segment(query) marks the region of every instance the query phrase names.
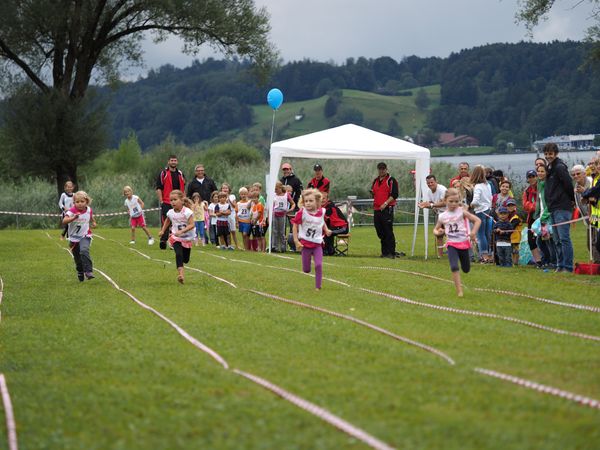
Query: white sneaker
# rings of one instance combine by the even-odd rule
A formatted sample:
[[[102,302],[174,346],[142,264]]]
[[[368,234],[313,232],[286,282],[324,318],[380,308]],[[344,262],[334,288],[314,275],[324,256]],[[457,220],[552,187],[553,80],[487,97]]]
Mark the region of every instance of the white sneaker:
[[[153,245],[155,242],[153,238],[149,238],[148,241],[148,245]]]
[[[136,243],[134,242],[136,241],[132,240],[128,243],[131,244],[132,244],[132,245]]]

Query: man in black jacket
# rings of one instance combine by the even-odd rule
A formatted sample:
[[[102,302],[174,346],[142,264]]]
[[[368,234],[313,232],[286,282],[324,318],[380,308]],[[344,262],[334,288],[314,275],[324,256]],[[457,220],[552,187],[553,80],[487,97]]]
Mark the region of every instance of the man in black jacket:
[[[205,175],[205,170],[203,164],[199,164],[195,166],[195,178],[189,183],[186,194],[191,200],[193,193],[198,192],[203,200],[210,203],[210,198],[213,191],[219,191],[214,181]]]
[[[571,220],[574,201],[574,195],[573,182],[567,166],[558,156],[559,151],[557,145],[553,143],[547,143],[543,149],[545,158],[548,164],[548,173],[545,185],[545,200],[552,219],[553,240],[557,251],[557,267],[556,272],[573,272],[573,247],[570,235],[570,223],[564,223]]]

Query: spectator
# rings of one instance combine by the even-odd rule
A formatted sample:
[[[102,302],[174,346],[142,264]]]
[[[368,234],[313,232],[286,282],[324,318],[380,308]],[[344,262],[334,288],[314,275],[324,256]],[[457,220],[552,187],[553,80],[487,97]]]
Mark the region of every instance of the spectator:
[[[457,176],[453,177],[449,182],[449,186],[452,186],[454,180],[459,180],[462,178],[469,176],[469,167],[470,169],[469,163],[465,162],[460,162],[458,168],[459,172]]]
[[[528,244],[535,262],[539,268],[541,265],[541,254],[536,242],[536,237],[531,228],[534,221],[538,194],[537,189],[537,174],[535,170],[528,170],[526,176],[528,187],[523,191],[522,201],[523,209],[527,215],[526,217],[526,221],[528,229],[527,232]]]
[[[570,223],[564,223],[571,219],[572,209],[574,202],[574,191],[572,181],[567,166],[558,156],[559,150],[557,145],[553,143],[549,143],[544,146],[544,156],[548,163],[548,174],[545,187],[545,197],[552,221],[553,227],[552,229],[553,237],[557,252],[557,267],[556,272],[573,272],[573,248],[570,236]]]
[[[503,206],[507,207],[507,202],[511,197],[510,192],[512,187],[511,182],[505,179],[499,183],[499,192],[492,195],[492,208],[495,214],[499,207]]]
[[[215,181],[205,175],[205,170],[203,164],[199,164],[195,166],[195,178],[189,183],[186,194],[190,200],[195,192],[199,193],[202,200],[206,201],[210,199],[213,192],[218,190]]]
[[[162,170],[160,172],[156,180],[155,187],[161,210],[161,225],[164,224],[168,212],[171,208],[170,195],[173,190],[178,190],[184,192],[185,186],[185,178],[183,173],[177,168],[178,164],[178,159],[176,155],[170,155],[169,157],[167,166]],[[167,240],[169,237],[169,232],[167,231],[161,235],[159,247],[163,250],[167,248]]]
[[[395,238],[393,230],[394,208],[398,194],[398,182],[387,172],[387,166],[383,161],[377,165],[378,175],[372,183],[371,189],[371,193],[373,197],[374,219],[374,224],[376,231],[381,243],[381,257],[394,259],[396,257]]]
[[[592,226],[588,217],[591,209],[588,200],[582,197],[582,194],[590,189],[593,185],[593,181],[591,177],[586,176],[585,168],[581,165],[575,165],[571,170],[571,174],[575,182],[574,193],[576,206],[580,214],[587,229],[586,243],[589,252],[590,248],[590,242],[596,242],[596,237],[592,234],[595,227]],[[599,263],[600,261],[599,255],[594,245],[591,246],[592,254],[593,263]]]
[[[493,173],[493,169],[490,167],[486,167],[485,170],[485,175],[486,179],[490,185],[491,190],[493,195],[497,194],[499,191],[499,186],[498,182],[494,176]]]
[[[428,191],[424,193],[425,200],[419,203],[419,208],[430,208],[434,213],[433,222],[437,223],[439,215],[446,210],[445,197],[447,189],[444,185],[438,184],[435,175],[428,175],[426,178],[426,182],[429,189]],[[437,253],[438,258],[441,258],[443,254],[443,235],[436,235]],[[465,180],[467,177],[463,177]]]
[[[542,256],[542,267],[545,269],[556,269],[556,255],[555,246],[552,240],[552,236],[548,231],[548,227],[551,226],[551,219],[545,198],[545,185],[547,178],[547,166],[545,165],[538,165],[536,169],[538,180],[537,184],[538,198],[536,205],[535,217],[536,221],[539,219],[540,225],[540,231],[537,236],[537,245],[541,252]]]
[[[473,198],[471,205],[476,215],[481,221],[481,225],[478,231],[477,235],[479,255],[481,263],[493,263],[494,261],[490,251],[490,245],[492,226],[491,212],[492,200],[491,188],[485,177],[484,167],[480,166],[476,166],[472,173],[471,180],[474,185]]]
[[[282,178],[280,179],[281,183],[285,186],[291,186],[292,190],[292,198],[296,207],[295,212],[298,208],[298,204],[303,188],[302,182],[293,172],[292,166],[288,163],[284,163],[281,167],[283,174]]]
[[[312,178],[308,184],[307,188],[313,188],[318,190],[321,192],[329,193],[330,189],[330,180],[323,176],[323,167],[319,164],[315,164],[313,168],[315,174],[314,178]]]
[[[347,234],[349,230],[347,219],[341,210],[328,197],[328,193],[324,192],[322,195],[322,206],[325,210],[325,223],[332,233],[331,235],[324,235],[324,255],[331,256],[335,254],[333,242],[334,242],[334,235]]]

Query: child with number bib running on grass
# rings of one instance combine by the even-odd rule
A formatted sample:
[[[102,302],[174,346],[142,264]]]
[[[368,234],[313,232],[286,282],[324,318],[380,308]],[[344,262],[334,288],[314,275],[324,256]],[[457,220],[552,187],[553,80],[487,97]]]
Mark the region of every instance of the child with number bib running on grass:
[[[78,279],[81,283],[86,279],[90,280],[94,278],[93,271],[93,266],[89,250],[91,245],[92,237],[91,227],[95,227],[96,223],[90,207],[91,199],[85,191],[77,191],[73,196],[73,206],[66,211],[63,224],[68,225],[68,239],[70,243],[70,248],[75,262]]]
[[[168,212],[162,228],[159,233],[160,237],[167,231],[167,227],[171,226],[169,241],[175,252],[178,275],[177,279],[179,283],[184,284],[184,263],[189,263],[190,255],[192,246],[195,239],[195,225],[193,212],[190,208],[192,204],[191,200],[185,197],[183,192],[179,190],[173,190],[170,194],[170,203],[172,207]]]
[[[469,249],[471,246],[471,241],[475,241],[477,232],[481,224],[481,220],[475,215],[469,212],[462,206],[459,192],[453,188],[449,188],[446,192],[444,199],[447,208],[446,211],[440,214],[434,230],[434,234],[439,237],[446,235],[447,239],[446,247],[451,270],[458,297],[463,297],[463,291],[460,277],[459,262],[463,272],[468,273],[470,270],[470,264]],[[469,230],[469,221],[473,222],[473,229]]]
[[[293,225],[293,237],[297,249],[301,251],[303,272],[310,273],[311,269],[311,257],[314,257],[315,271],[316,290],[320,290],[322,283],[323,239],[323,234],[330,236],[331,232],[325,224],[325,210],[321,207],[322,193],[315,189],[308,189],[302,192],[303,207],[299,210],[291,221]]]
[[[136,227],[141,227],[148,238],[148,245],[154,245],[154,240],[146,226],[144,214],[144,203],[140,197],[133,194],[133,189],[129,186],[125,186],[123,189],[123,194],[125,198],[124,205],[127,209],[130,215],[131,237],[130,244],[135,244],[135,235]]]

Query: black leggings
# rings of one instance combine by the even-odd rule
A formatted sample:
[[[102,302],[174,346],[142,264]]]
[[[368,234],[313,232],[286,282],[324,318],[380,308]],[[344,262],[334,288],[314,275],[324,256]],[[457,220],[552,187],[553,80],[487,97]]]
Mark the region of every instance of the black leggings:
[[[184,247],[181,243],[176,241],[173,245],[174,250],[176,258],[176,264],[177,268],[182,267],[184,263],[189,263],[191,251],[191,248]]]
[[[455,272],[459,271],[459,261],[463,272],[467,274],[470,270],[470,264],[469,249],[458,249],[454,247],[449,245],[447,248],[448,259],[450,264],[451,271]]]

